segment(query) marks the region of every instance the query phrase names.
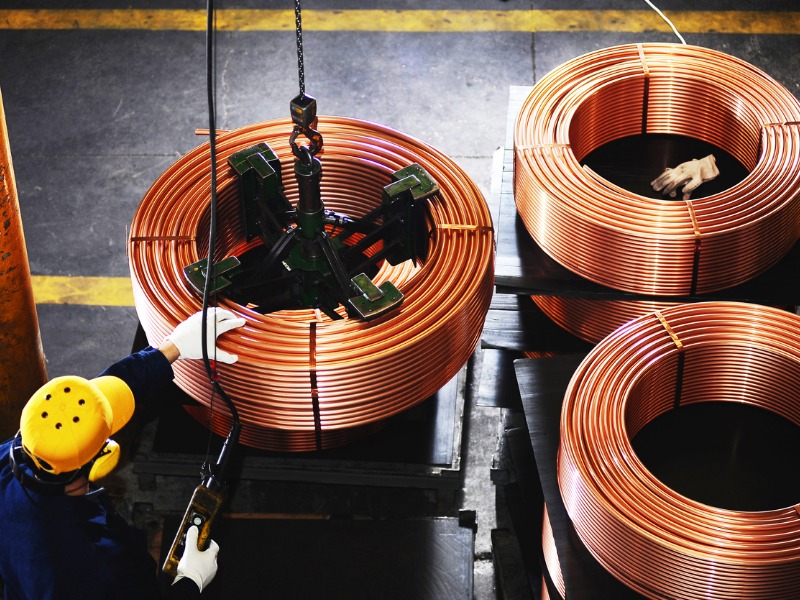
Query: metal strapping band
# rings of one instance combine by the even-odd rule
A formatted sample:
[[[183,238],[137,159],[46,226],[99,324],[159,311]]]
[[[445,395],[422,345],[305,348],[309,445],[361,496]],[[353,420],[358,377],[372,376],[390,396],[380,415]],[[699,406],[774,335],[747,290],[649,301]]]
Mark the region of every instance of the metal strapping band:
[[[649,99],[650,79],[650,73],[643,47],[641,43],[637,44],[637,48],[643,71],[645,77],[643,94],[642,107],[641,134],[647,134],[647,120]]]
[[[467,231],[489,232],[493,231],[493,227],[485,225],[473,225],[451,224],[437,224],[436,227],[437,230],[444,230]]]
[[[690,293],[692,295],[696,294],[699,274],[699,267],[701,240],[701,234],[693,205],[691,200],[685,201],[690,217],[695,237],[695,244],[693,256],[692,275]]]
[[[673,409],[679,409],[682,393],[682,383],[685,364],[685,358],[684,347],[682,343],[660,311],[655,311],[655,315],[661,324],[670,336],[677,349],[679,350],[678,361],[676,374],[675,391],[673,403]]]
[[[188,241],[192,242],[196,240],[196,236],[135,236],[130,238],[130,242],[138,242],[161,241]]]
[[[311,390],[311,396],[314,421],[316,446],[318,450],[322,450],[321,421],[318,391],[318,387],[316,369],[316,322],[310,322],[309,341],[309,370]]]

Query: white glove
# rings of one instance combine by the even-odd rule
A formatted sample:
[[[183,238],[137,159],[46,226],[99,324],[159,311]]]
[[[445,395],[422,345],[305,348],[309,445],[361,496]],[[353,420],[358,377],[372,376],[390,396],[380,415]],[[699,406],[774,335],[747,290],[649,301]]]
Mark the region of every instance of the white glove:
[[[713,154],[700,159],[695,159],[682,163],[673,169],[668,168],[657,178],[650,183],[653,189],[674,198],[676,194],[676,188],[682,186],[683,200],[688,200],[692,192],[700,185],[717,177],[719,173]]]
[[[220,548],[215,541],[210,540],[208,548],[204,551],[198,550],[197,543],[199,532],[198,527],[193,525],[187,531],[185,539],[184,552],[177,566],[177,574],[172,584],[185,577],[195,582],[201,592],[214,578],[218,570],[217,557]]]
[[[232,329],[243,326],[246,321],[242,318],[236,318],[232,312],[214,307],[209,307],[207,314],[207,354],[209,358],[228,364],[232,364],[238,360],[238,356],[215,348],[215,341],[216,337]],[[202,311],[199,311],[180,323],[166,339],[171,342],[177,347],[180,354],[179,359],[202,359]]]

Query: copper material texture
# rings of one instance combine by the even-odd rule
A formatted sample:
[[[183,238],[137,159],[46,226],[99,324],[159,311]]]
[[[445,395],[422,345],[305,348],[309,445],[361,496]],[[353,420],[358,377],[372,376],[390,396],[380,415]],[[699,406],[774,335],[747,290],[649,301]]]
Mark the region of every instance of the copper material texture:
[[[5,439],[12,436],[18,429],[20,413],[31,395],[47,381],[46,368],[32,286],[31,276],[18,198],[2,99],[0,94],[0,212],[3,224],[0,228],[0,435]]]
[[[515,171],[514,192],[518,212],[532,238],[554,260],[584,278],[615,289],[652,296],[685,296],[727,289],[752,278],[782,259],[797,240],[800,215],[800,103],[788,90],[754,66],[719,51],[687,45],[650,43],[615,46],[582,55],[554,69],[536,84],[520,109],[514,129]],[[614,185],[580,164],[590,152],[612,141],[639,134],[665,134],[689,137],[715,145],[735,157],[749,173],[741,182],[717,194],[689,200],[645,198]]]
[[[532,295],[531,298],[544,314],[562,328],[579,338],[591,343],[597,343],[615,330],[631,320],[646,314],[678,304],[674,302],[643,300],[611,300],[593,299],[557,296]]]
[[[556,356],[558,356],[563,353],[556,351],[523,351],[523,355],[527,358],[550,358]]]
[[[550,600],[549,590],[548,589],[546,581],[544,575],[542,577],[540,596],[541,600]]]
[[[317,310],[286,310],[263,314],[220,297],[219,304],[246,319],[247,325],[220,338],[219,347],[239,355],[236,365],[219,365],[221,385],[235,402],[242,421],[241,443],[268,450],[303,451],[323,449],[345,444],[381,427],[386,420],[430,397],[462,369],[477,344],[493,291],[494,237],[489,209],[475,183],[450,159],[421,141],[385,127],[344,117],[319,116],[319,130],[324,137],[322,191],[326,208],[357,218],[377,207],[393,172],[416,161],[440,184],[440,193],[427,201],[427,257],[415,267],[410,260],[395,266],[383,262],[374,278],[377,284],[390,279],[406,296],[399,310],[370,322],[351,320],[340,306],[343,320],[332,321]],[[180,158],[153,185],[140,204],[130,229],[129,254],[136,308],[148,339],[155,344],[183,319],[199,309],[201,300],[183,280],[182,269],[206,254],[208,242],[209,150],[207,142]],[[281,159],[283,180],[289,200],[296,204],[298,194],[289,139],[293,124],[288,120],[273,120],[218,135],[218,230],[216,246],[220,260],[245,242],[239,219],[237,179],[226,163],[229,154],[266,141]],[[177,385],[202,405],[193,413],[216,432],[226,433],[229,416],[219,402],[211,412],[211,393],[202,365],[194,361],[180,361],[175,365]]]
[[[796,598],[800,583],[800,514],[796,505],[756,512],[724,509],[700,503],[667,487],[650,473],[632,449],[631,440],[644,425],[675,407],[705,402],[735,402],[761,407],[800,425],[800,316],[780,309],[735,302],[699,302],[679,305],[638,318],[605,338],[589,353],[574,374],[567,389],[562,410],[557,470],[559,487],[567,511],[580,538],[598,561],[621,581],[647,598],[781,599]]]
[[[551,580],[562,598],[566,598],[566,588],[561,569],[551,525],[546,504],[544,506],[542,521],[542,546],[544,562]],[[545,590],[547,585],[542,585]]]

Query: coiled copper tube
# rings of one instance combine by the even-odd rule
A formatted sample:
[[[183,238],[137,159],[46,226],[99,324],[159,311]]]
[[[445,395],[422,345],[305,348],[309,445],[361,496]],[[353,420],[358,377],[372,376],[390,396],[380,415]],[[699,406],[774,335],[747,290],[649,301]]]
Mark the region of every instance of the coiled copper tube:
[[[550,522],[546,504],[544,506],[542,521],[542,546],[544,562],[551,580],[560,594],[561,598],[566,598],[566,588],[561,569],[552,528]],[[543,578],[543,589],[546,591],[547,587]]]
[[[632,589],[649,598],[780,599],[796,598],[800,583],[800,505],[757,512],[727,510],[697,502],[670,489],[652,475],[634,453],[630,441],[644,425],[677,406],[703,402],[738,402],[764,408],[800,425],[800,316],[780,309],[735,302],[698,302],[671,307],[637,319],[608,336],[587,355],[572,377],[563,404],[557,469],[559,486],[567,512],[586,547],[607,570]]]
[[[629,321],[645,314],[678,304],[674,302],[643,300],[608,300],[558,296],[531,295],[532,300],[549,318],[562,328],[585,341],[597,343],[609,334]]]
[[[523,355],[527,358],[548,358],[552,357],[557,356],[562,353],[556,351],[531,351],[527,350],[523,351]]]
[[[550,600],[549,590],[548,589],[546,581],[544,575],[542,577],[540,596],[541,600]]]
[[[788,90],[754,66],[718,51],[683,44],[628,44],[595,51],[566,62],[539,81],[524,102],[516,121],[514,134],[515,168],[514,190],[517,209],[530,235],[548,255],[570,270],[594,282],[620,290],[649,295],[680,296],[705,293],[732,287],[754,277],[781,259],[797,240],[800,215],[800,103]],[[741,182],[720,193],[687,201],[645,198],[614,185],[579,164],[592,151],[613,140],[643,133],[687,136],[713,144],[734,156],[749,172]]]
[[[378,285],[389,278],[406,296],[400,309],[375,321],[331,320],[315,310],[287,310],[263,314],[221,298],[220,305],[247,319],[244,327],[221,337],[219,347],[239,355],[236,365],[218,365],[222,385],[237,406],[242,422],[241,443],[268,450],[301,451],[327,448],[347,443],[380,426],[385,420],[433,395],[462,368],[477,344],[493,290],[494,241],[490,212],[477,186],[451,159],[416,139],[375,124],[341,117],[319,116],[319,129],[324,137],[322,192],[326,208],[358,218],[379,205],[382,188],[389,183],[393,172],[416,161],[438,182],[441,192],[427,202],[428,250],[426,260],[415,268],[410,261],[394,266],[384,262],[374,279]],[[129,254],[136,308],[149,341],[158,342],[177,324],[200,308],[200,299],[184,281],[182,269],[205,255],[208,241],[209,149],[205,143],[178,160],[153,184],[138,208],[130,231]],[[273,120],[218,135],[218,249],[221,260],[245,239],[239,223],[237,180],[225,162],[231,153],[260,142],[267,142],[282,160],[283,179],[289,199],[296,204],[298,194],[289,139],[293,124],[288,120]],[[218,402],[212,420],[210,388],[200,363],[180,360],[175,366],[177,384],[204,407],[194,413],[217,433],[227,433],[228,415]]]

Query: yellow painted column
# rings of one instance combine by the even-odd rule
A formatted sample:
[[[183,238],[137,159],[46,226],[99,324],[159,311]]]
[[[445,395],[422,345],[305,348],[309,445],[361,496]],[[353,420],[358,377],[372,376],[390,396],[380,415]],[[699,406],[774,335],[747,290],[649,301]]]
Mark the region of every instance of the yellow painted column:
[[[11,437],[18,429],[20,412],[29,398],[47,379],[45,362],[31,280],[30,272],[19,207],[2,98],[0,93],[0,439]]]

